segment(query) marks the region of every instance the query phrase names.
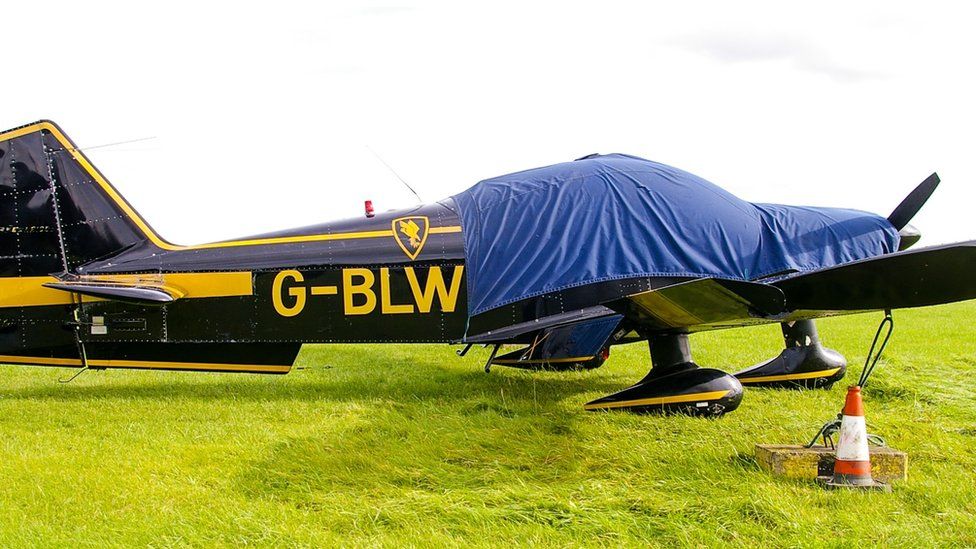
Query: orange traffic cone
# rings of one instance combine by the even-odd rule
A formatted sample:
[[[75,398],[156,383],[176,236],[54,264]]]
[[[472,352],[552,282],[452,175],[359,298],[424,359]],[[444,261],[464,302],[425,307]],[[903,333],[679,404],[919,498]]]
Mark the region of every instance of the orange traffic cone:
[[[826,484],[829,488],[879,488],[886,489],[887,485],[874,481],[871,474],[871,467],[861,390],[860,386],[851,386],[848,391],[843,411],[838,443],[836,449],[836,457],[833,477]]]

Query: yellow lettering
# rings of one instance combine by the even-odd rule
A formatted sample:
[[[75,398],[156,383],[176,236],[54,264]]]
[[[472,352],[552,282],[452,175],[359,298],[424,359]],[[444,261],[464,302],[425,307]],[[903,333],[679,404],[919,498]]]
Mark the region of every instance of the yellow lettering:
[[[464,266],[459,265],[454,267],[453,277],[451,281],[450,289],[448,289],[439,266],[433,266],[429,268],[425,287],[422,291],[413,267],[406,267],[405,272],[420,313],[427,313],[431,311],[435,294],[439,297],[442,312],[451,312],[455,310]]]
[[[381,300],[381,312],[384,314],[412,314],[415,308],[409,304],[392,304],[390,286],[390,277],[389,268],[380,268],[380,280],[381,286],[380,290]]]
[[[272,294],[273,305],[277,313],[284,317],[292,317],[297,315],[302,312],[306,302],[306,289],[302,286],[292,286],[287,289],[288,295],[294,298],[294,303],[290,306],[285,304],[283,300],[283,287],[286,279],[291,279],[292,282],[303,282],[304,278],[300,272],[293,270],[286,270],[278,273],[273,281]]]
[[[376,308],[376,297],[375,293],[372,289],[375,279],[374,274],[369,269],[355,268],[343,269],[343,289],[344,309],[345,315],[363,315],[371,313]],[[361,295],[365,297],[365,303],[357,306],[354,302],[354,295]],[[362,279],[362,283],[354,284],[353,281],[354,276]]]

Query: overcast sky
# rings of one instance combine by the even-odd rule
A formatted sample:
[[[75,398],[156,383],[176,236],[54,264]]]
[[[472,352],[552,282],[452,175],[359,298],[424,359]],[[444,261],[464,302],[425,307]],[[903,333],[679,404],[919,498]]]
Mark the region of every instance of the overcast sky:
[[[0,96],[0,127],[13,127],[45,117],[56,121],[82,148],[147,137],[155,139],[87,151],[94,163],[164,237],[185,245],[362,215],[362,200],[371,198],[379,209],[409,206],[416,200],[370,150],[387,162],[428,201],[450,196],[487,177],[573,159],[594,152],[624,152],[694,172],[751,201],[854,207],[887,215],[916,184],[937,169],[943,186],[913,223],[922,230],[925,244],[976,238],[976,160],[976,101],[974,9],[962,3],[820,2],[800,6],[784,2],[489,2],[467,5],[460,2],[230,2],[46,2],[5,4],[2,18],[7,47]]]

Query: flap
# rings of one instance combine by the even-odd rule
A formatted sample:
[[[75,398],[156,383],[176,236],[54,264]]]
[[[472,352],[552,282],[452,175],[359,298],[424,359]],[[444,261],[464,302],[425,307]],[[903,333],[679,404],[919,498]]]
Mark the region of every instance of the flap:
[[[675,329],[707,329],[748,325],[770,321],[785,311],[785,297],[782,291],[775,286],[759,283],[702,278],[632,295],[604,304],[645,329],[663,331]]]

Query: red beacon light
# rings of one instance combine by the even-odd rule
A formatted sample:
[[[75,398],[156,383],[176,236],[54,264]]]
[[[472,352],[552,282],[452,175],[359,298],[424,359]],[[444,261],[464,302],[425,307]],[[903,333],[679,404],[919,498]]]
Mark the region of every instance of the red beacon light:
[[[375,216],[373,204],[371,200],[365,200],[364,207],[365,205],[365,214],[367,218],[371,218]]]

